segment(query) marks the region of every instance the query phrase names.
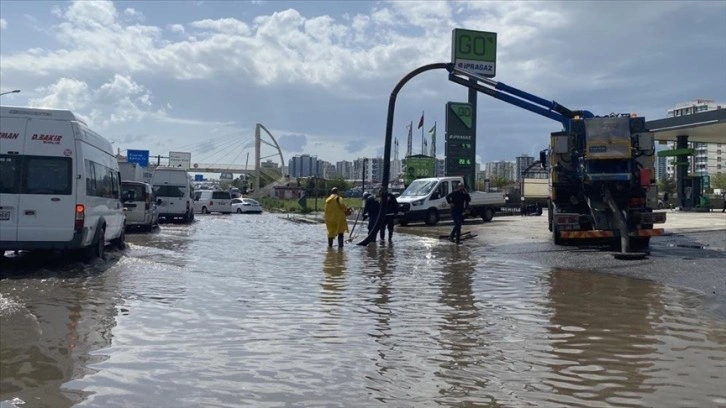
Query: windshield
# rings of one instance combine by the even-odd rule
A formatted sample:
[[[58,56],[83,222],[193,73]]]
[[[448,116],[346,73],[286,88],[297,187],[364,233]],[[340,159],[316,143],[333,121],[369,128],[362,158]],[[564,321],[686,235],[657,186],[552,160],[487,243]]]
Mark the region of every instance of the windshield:
[[[433,189],[437,182],[436,180],[414,180],[404,191],[400,197],[411,197],[428,195],[432,189]]]

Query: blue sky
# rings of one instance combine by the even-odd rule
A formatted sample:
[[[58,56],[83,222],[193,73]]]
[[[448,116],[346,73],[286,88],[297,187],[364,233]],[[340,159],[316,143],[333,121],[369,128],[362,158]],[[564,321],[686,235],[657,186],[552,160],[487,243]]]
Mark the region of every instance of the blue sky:
[[[726,2],[558,2],[474,1],[470,2],[242,1],[74,1],[0,1],[0,92],[20,88],[22,93],[2,96],[2,104],[72,109],[120,149],[147,149],[154,155],[177,151],[191,151],[193,162],[214,164],[239,163],[254,154],[252,142],[256,123],[262,123],[278,140],[286,160],[293,155],[306,153],[331,162],[382,155],[387,106],[391,89],[406,73],[423,64],[450,61],[452,28],[498,32],[497,80],[576,109],[588,109],[597,114],[635,112],[649,119],[661,118],[675,104],[698,98],[726,100]],[[510,160],[523,152],[534,156],[548,144],[549,133],[560,129],[557,123],[480,94],[478,112],[477,152],[479,161]],[[408,122],[416,124],[424,111],[426,131],[437,122],[437,155],[443,155],[444,108],[447,101],[466,101],[467,89],[451,82],[443,71],[427,73],[411,81],[398,96],[394,131],[404,155]],[[414,153],[421,150],[420,130],[414,129]],[[262,154],[275,160],[271,148],[265,147]]]

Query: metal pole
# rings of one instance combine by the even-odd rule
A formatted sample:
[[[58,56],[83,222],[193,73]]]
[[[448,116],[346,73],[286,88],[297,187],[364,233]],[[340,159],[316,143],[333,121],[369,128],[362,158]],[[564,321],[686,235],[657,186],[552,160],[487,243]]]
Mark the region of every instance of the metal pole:
[[[476,179],[476,149],[477,131],[476,133],[477,125],[477,99],[478,91],[473,87],[469,87],[468,94],[468,102],[471,106],[472,112],[472,135],[473,133],[472,144],[473,160],[471,173],[466,178],[469,182],[467,187],[471,190],[474,190]],[[473,78],[470,78],[470,82],[473,86],[477,84],[477,79]]]
[[[406,83],[416,76],[424,72],[436,69],[445,69],[450,72],[454,69],[454,63],[434,63],[419,67],[408,74],[395,86],[389,98],[386,131],[384,143],[384,157],[381,190],[381,209],[374,226],[365,239],[357,244],[360,245],[366,245],[375,240],[380,229],[385,219],[385,210],[387,203],[388,188],[390,175],[390,164],[394,114],[397,95]]]

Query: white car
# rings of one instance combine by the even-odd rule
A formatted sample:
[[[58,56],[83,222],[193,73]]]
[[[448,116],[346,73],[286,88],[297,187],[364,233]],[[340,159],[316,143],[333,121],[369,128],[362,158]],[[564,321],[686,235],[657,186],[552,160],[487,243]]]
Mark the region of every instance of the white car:
[[[232,201],[232,208],[234,212],[239,213],[262,213],[262,208],[259,203],[255,200],[250,198],[233,198]]]

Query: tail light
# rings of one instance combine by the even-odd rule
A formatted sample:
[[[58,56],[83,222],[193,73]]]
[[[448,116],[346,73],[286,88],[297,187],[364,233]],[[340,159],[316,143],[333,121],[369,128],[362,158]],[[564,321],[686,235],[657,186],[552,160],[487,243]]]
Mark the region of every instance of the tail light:
[[[149,210],[151,206],[151,195],[147,192],[144,193],[145,206],[145,210]]]
[[[82,204],[77,204],[75,207],[75,215],[74,230],[77,232],[82,232],[84,226],[85,214],[85,206]]]

